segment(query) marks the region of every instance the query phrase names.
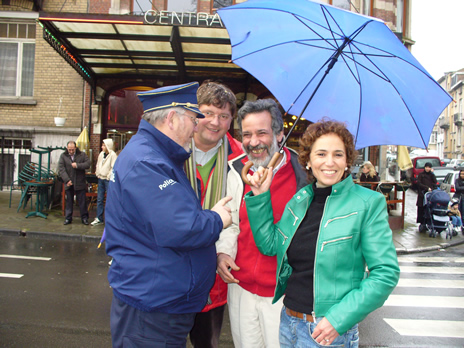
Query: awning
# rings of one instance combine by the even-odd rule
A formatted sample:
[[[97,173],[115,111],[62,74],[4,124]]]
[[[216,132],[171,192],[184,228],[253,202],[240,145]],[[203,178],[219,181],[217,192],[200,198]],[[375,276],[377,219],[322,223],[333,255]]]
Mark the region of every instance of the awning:
[[[233,81],[244,81],[249,75],[243,70],[229,61],[231,57],[231,49],[228,33],[218,18],[213,25],[195,25],[147,24],[143,16],[66,13],[52,13],[40,12],[39,21],[43,28],[44,39],[85,79],[95,88],[99,80],[106,78],[147,80],[160,79],[169,79],[179,83],[210,78],[223,80],[225,83]]]

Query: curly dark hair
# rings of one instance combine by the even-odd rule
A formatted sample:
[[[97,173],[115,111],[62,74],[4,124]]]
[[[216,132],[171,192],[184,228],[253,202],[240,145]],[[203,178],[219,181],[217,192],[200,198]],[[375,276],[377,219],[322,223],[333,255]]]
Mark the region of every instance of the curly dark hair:
[[[230,90],[230,88],[218,81],[209,80],[205,80],[199,87],[197,91],[197,95],[198,105],[212,105],[218,108],[223,108],[228,102],[232,117],[235,117],[237,107],[235,94]]]
[[[298,159],[300,164],[306,169],[307,164],[309,161],[311,151],[314,143],[320,137],[327,134],[334,134],[340,137],[345,146],[346,158],[348,170],[344,174],[343,179],[345,179],[351,172],[350,168],[354,161],[357,155],[354,144],[354,138],[347,128],[345,123],[340,122],[326,118],[323,118],[317,122],[309,125],[302,136],[299,141],[300,146],[299,157]],[[309,182],[315,182],[311,167],[307,172]]]

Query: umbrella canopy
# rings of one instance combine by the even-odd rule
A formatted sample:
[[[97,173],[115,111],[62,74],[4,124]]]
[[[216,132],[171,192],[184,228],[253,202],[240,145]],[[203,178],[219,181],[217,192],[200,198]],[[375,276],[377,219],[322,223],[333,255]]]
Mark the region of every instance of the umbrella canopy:
[[[84,128],[79,136],[76,141],[76,146],[82,151],[87,153],[89,148],[89,137],[87,127],[84,127]]]
[[[228,31],[232,46],[232,61],[247,71],[263,83],[290,114],[302,116],[314,122],[324,117],[346,122],[348,128],[355,137],[357,149],[373,145],[403,145],[419,147],[426,147],[436,119],[452,99],[418,62],[395,35],[381,20],[357,14],[328,5],[305,0],[280,1],[276,0],[250,0],[243,3],[217,10]]]

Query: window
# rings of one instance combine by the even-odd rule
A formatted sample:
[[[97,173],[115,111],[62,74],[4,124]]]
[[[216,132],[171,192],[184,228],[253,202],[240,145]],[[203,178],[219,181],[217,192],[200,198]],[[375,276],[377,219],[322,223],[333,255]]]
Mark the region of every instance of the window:
[[[397,0],[397,6],[396,11],[397,9],[396,18],[396,32],[403,33],[404,11],[404,4],[403,0]]]
[[[337,7],[350,11],[351,9],[351,4],[350,0],[329,0],[329,4],[330,4]]]
[[[233,0],[211,0],[213,8],[213,10],[217,10],[217,9],[230,6],[234,4],[236,2]]]
[[[372,0],[363,0],[362,3],[362,14],[370,16],[372,16]]]
[[[459,148],[461,145],[461,129],[462,129],[461,127],[457,127],[457,136],[456,134],[457,140],[457,144],[456,144]]]
[[[35,24],[0,22],[0,97],[33,97],[33,92],[34,63],[35,51]]]
[[[168,6],[167,10],[169,11],[182,12],[197,12],[197,0],[169,0],[168,2]]]

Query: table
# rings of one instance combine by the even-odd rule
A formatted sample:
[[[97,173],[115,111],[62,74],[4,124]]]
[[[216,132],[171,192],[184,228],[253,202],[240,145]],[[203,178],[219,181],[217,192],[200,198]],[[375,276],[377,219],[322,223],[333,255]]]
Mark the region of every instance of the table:
[[[389,214],[389,220],[390,226],[393,230],[400,229],[404,229],[405,202],[405,194],[406,190],[410,187],[409,183],[403,182],[388,182],[384,181],[380,182],[355,182],[362,186],[368,187],[373,190],[381,192],[378,186],[387,185],[393,185],[393,197],[390,196],[390,192],[388,195],[388,199],[386,196],[386,202],[388,207],[391,206],[396,210],[398,204],[402,204],[401,216],[393,216]],[[398,192],[402,192],[402,196],[400,199],[398,196]]]
[[[32,211],[27,214],[26,217],[27,218],[31,216],[38,216],[46,219],[48,214],[43,212],[42,211],[48,202],[48,198],[49,190],[54,184],[54,180],[50,180],[46,181],[28,181],[24,183],[26,187],[21,198],[21,203],[25,199],[28,192],[30,188],[35,188],[36,192],[36,200],[35,204],[36,208],[35,211]]]

